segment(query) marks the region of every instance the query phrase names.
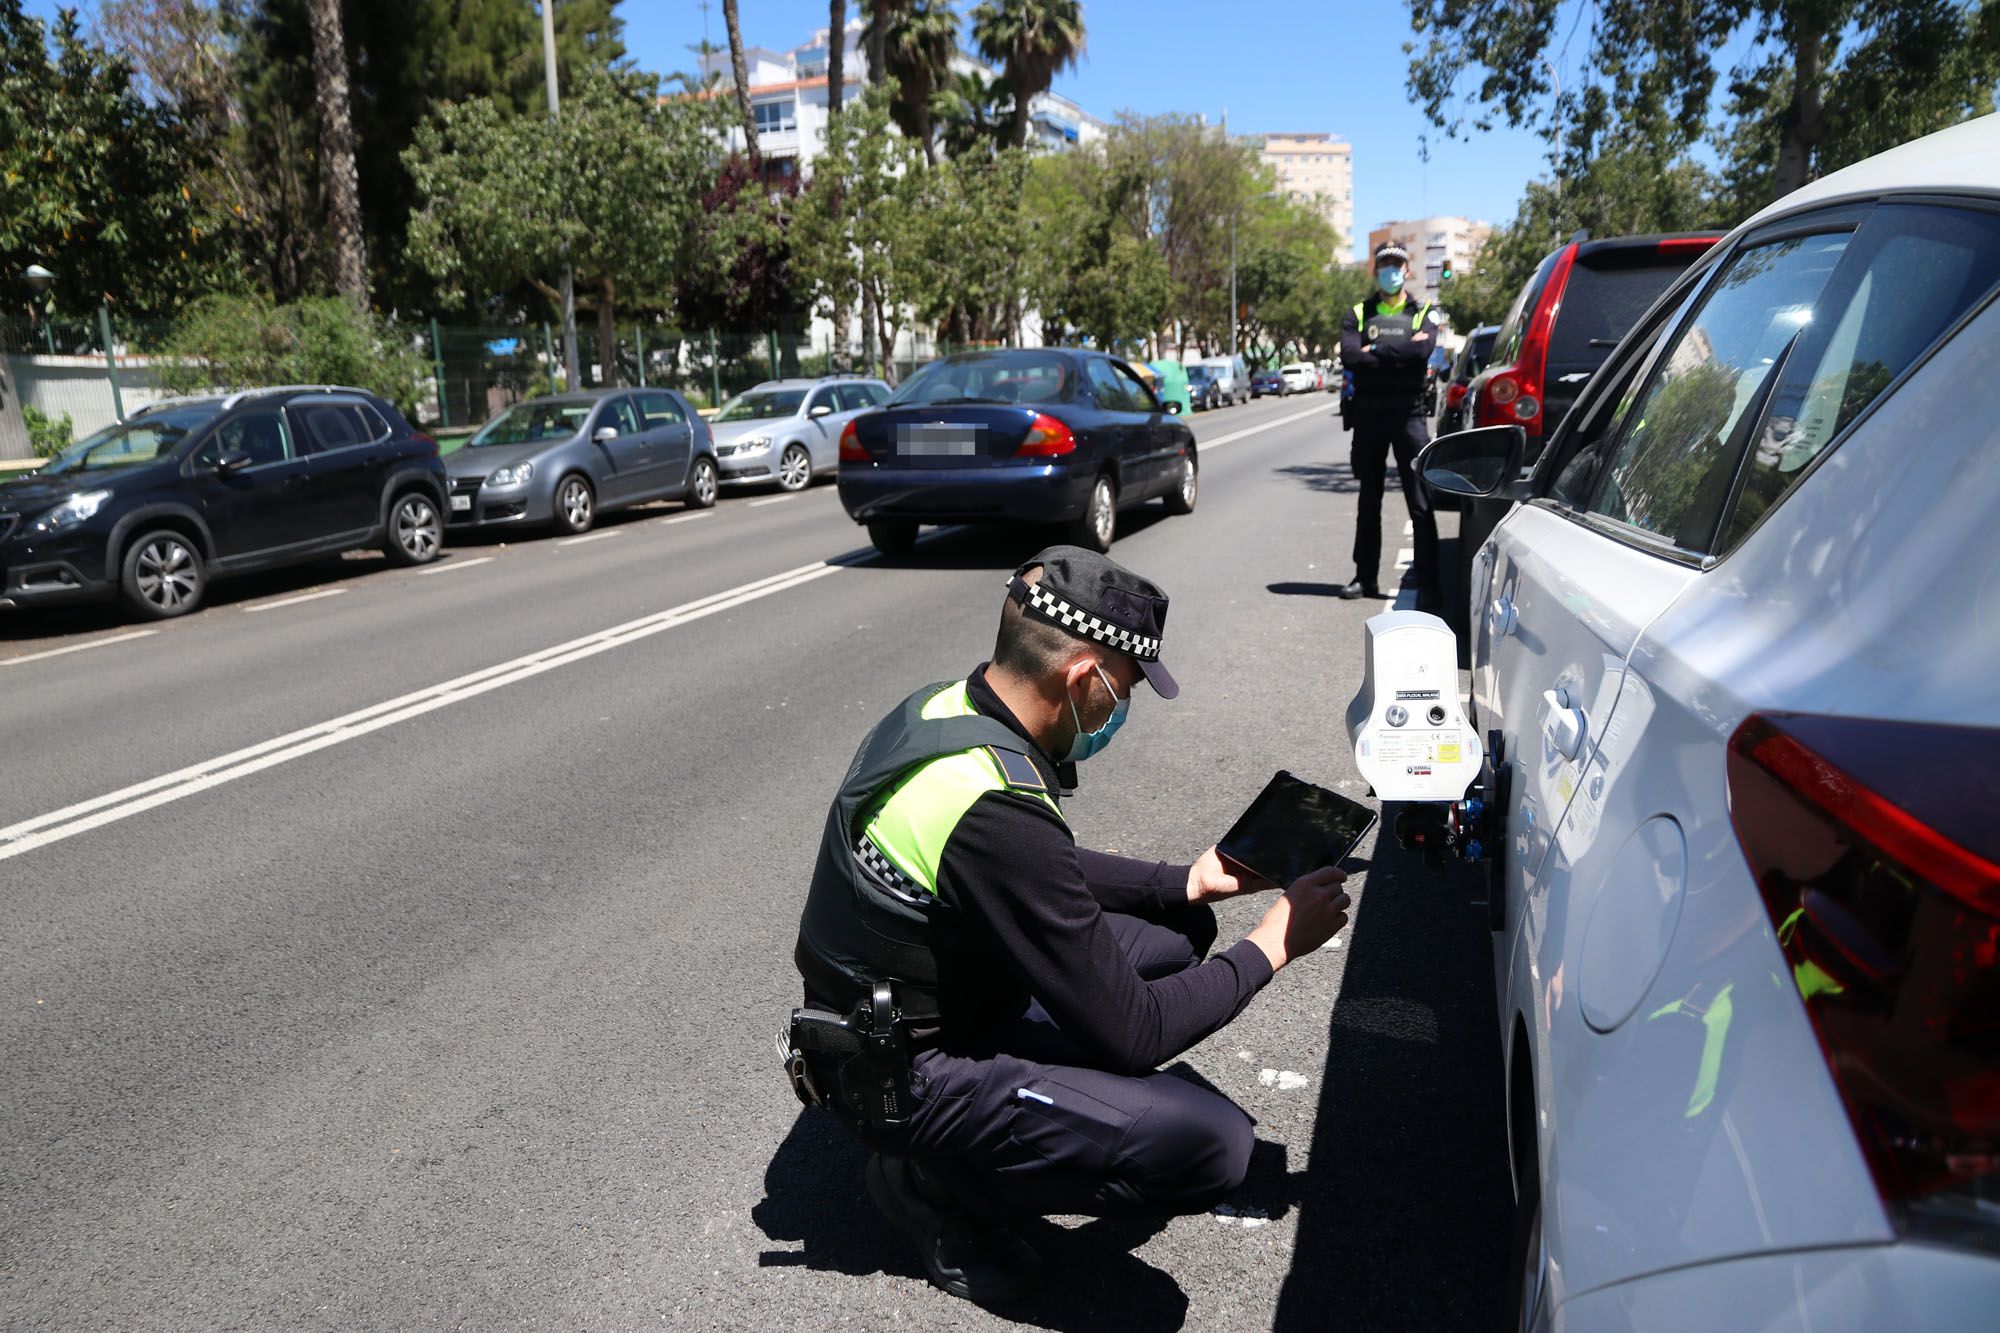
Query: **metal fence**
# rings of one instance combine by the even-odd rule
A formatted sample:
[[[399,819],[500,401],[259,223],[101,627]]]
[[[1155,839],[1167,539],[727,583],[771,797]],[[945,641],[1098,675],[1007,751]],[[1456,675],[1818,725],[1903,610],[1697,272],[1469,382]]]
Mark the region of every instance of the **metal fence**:
[[[157,374],[170,323],[120,320],[101,307],[91,319],[0,319],[0,460],[31,457],[26,408],[56,422],[66,419],[74,439],[104,428],[163,395]],[[887,373],[898,379],[948,349],[922,334],[904,332],[885,365],[869,342],[837,348],[829,336],[776,331],[684,330],[649,322],[620,327],[606,351],[595,325],[578,327],[580,389],[619,384],[669,387],[705,410],[766,379],[826,374],[838,370]],[[410,392],[419,424],[444,431],[476,427],[519,399],[565,389],[559,333],[551,324],[470,326],[421,319],[393,326],[420,355],[427,374]]]

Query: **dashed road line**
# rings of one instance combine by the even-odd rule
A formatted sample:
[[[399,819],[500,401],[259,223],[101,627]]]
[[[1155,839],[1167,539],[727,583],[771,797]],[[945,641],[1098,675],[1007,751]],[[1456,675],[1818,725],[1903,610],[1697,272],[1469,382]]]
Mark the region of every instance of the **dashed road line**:
[[[157,630],[146,629],[132,631],[86,642],[43,651],[10,659],[0,664],[9,667],[16,666],[157,634]]]
[[[559,548],[594,541],[616,537],[622,534],[619,529],[606,529],[556,541],[554,545]]]
[[[796,498],[796,493],[788,493],[747,502],[746,507],[757,507],[785,502]]]
[[[1330,409],[1316,407],[1224,435],[1208,441],[1196,440],[1197,453],[1207,453],[1227,444],[1275,429],[1282,426],[1313,417],[1330,415]]]
[[[246,613],[258,613],[282,608],[345,594],[349,590],[342,588],[336,588],[317,591],[278,600],[243,606],[242,610]]]
[[[682,513],[673,516],[655,520],[656,525],[665,526],[713,517],[714,510],[702,510]]]
[[[495,557],[488,556],[469,559],[455,559],[418,572],[420,577],[446,573],[469,568],[491,562]]]

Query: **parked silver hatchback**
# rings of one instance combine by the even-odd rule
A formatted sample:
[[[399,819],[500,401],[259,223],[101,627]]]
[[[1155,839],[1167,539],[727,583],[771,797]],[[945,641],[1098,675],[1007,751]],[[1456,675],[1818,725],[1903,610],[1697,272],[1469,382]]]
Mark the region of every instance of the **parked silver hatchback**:
[[[884,381],[848,376],[765,381],[727,401],[711,421],[722,485],[776,484],[786,491],[803,490],[816,476],[831,475],[837,467],[840,433],[851,418],[886,401],[891,391]]]

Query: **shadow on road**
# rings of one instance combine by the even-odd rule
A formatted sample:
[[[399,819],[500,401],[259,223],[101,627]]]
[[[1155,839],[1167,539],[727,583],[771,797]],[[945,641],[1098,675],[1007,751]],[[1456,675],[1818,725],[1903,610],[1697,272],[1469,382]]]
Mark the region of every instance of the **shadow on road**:
[[[1347,494],[1359,492],[1359,484],[1346,462],[1323,462],[1308,464],[1300,464],[1274,469],[1276,475],[1292,478],[1301,482],[1311,489],[1327,493]]]
[[[823,1112],[802,1111],[765,1170],[765,1198],[752,1208],[752,1219],[772,1242],[801,1244],[799,1249],[768,1250],[758,1255],[761,1268],[798,1267],[859,1277],[882,1274],[926,1280],[915,1246],[877,1212],[863,1190],[863,1170],[868,1153]],[[996,1312],[1023,1325],[1078,1333],[1097,1333],[1106,1328],[1177,1329],[1185,1322],[1189,1299],[1173,1278],[1130,1252],[1162,1230],[1166,1220],[1098,1220],[1067,1226],[1047,1221],[1031,1222],[1022,1233],[1046,1258],[1046,1278],[1038,1295]],[[1259,1143],[1244,1192],[1254,1205],[1280,1216],[1275,1204],[1287,1189],[1283,1148]]]
[[[1029,524],[958,524],[925,529],[915,549],[904,557],[888,558],[868,546],[832,558],[829,562],[864,569],[933,568],[947,570],[997,569],[1009,572],[1050,545],[1067,543],[1071,540],[1059,526]],[[1117,514],[1116,540],[1127,539],[1169,518],[1164,508],[1154,503]]]
[[[1428,873],[1420,860],[1386,841],[1378,846],[1363,892],[1330,1031],[1328,1057],[1299,1211],[1293,1267],[1282,1290],[1274,1326],[1281,1329],[1480,1329],[1500,1326],[1513,1212],[1503,1122],[1503,1081],[1492,994],[1489,936],[1472,902],[1479,876],[1464,866]]]

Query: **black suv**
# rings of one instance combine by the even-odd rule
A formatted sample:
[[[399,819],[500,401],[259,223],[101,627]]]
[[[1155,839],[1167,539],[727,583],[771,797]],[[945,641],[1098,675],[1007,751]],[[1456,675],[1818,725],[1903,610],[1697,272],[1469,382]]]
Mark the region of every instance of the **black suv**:
[[[210,577],[281,565],[377,544],[398,565],[425,564],[439,555],[448,487],[436,442],[414,430],[393,406],[365,391],[315,385],[162,401],[68,449],[34,474],[0,484],[0,607],[21,607],[119,592],[137,613],[152,620],[182,615],[198,607]]]

